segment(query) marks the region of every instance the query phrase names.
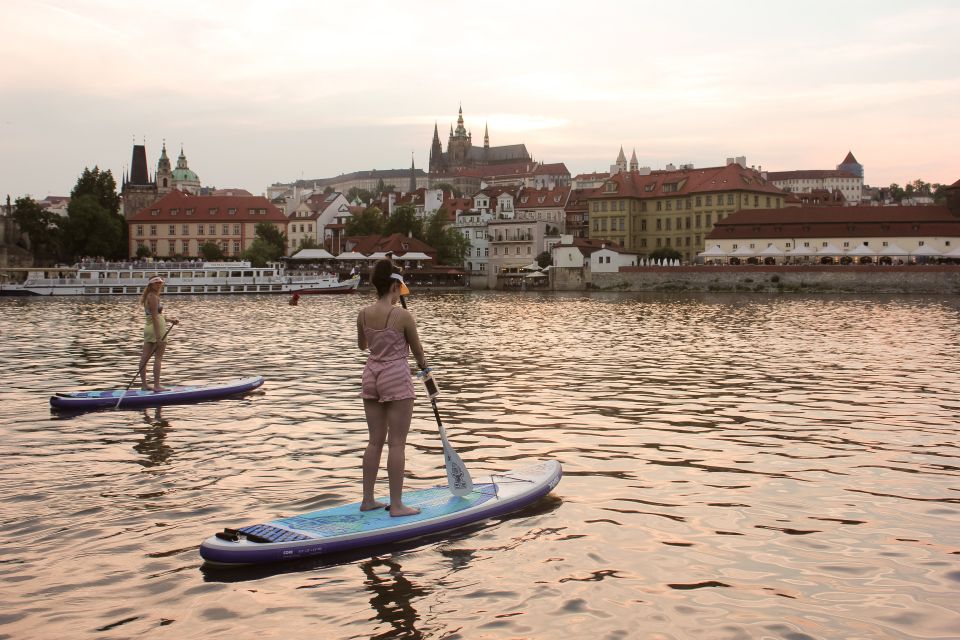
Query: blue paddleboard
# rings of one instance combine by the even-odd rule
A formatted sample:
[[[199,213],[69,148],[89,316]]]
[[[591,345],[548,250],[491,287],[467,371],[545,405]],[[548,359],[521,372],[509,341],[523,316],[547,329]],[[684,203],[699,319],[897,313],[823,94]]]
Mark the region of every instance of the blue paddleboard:
[[[262,385],[265,380],[262,376],[240,379],[207,385],[173,386],[161,392],[145,391],[139,389],[131,389],[125,392],[121,389],[111,390],[58,393],[50,398],[51,406],[58,409],[89,409],[115,407],[120,400],[119,408],[154,406],[169,404],[178,404],[217,399],[250,391]]]
[[[453,497],[446,485],[403,493],[404,504],[421,508],[421,514],[394,518],[384,509],[361,512],[358,503],[349,504],[232,529],[227,529],[206,539],[200,546],[200,555],[207,563],[224,565],[266,563],[327,554],[363,547],[393,543],[450,530],[514,511],[533,503],[549,493],[560,481],[562,475],[561,464],[549,459],[524,467],[474,480],[474,490],[465,497]]]

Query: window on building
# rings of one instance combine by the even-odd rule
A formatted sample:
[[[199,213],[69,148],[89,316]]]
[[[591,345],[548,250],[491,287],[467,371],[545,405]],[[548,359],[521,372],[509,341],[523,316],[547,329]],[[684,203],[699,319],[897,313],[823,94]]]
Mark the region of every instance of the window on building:
[[[222,227],[222,235],[229,235],[229,225],[227,224],[223,224]]]
[[[665,221],[665,230],[667,231],[671,231],[672,229],[672,220],[668,217]]]
[[[193,208],[189,208],[185,210],[185,214],[188,216],[192,216],[194,212],[194,210]]]
[[[656,203],[656,209],[657,211],[661,211],[663,202],[658,200]]]
[[[170,214],[171,216],[175,216],[178,215],[179,211],[178,209],[174,208],[170,210]]]
[[[209,211],[209,215],[216,215],[218,211],[218,209],[216,208],[209,208],[208,213]]]
[[[233,235],[240,235],[241,233],[241,225],[239,224],[234,224],[233,227]]]
[[[150,225],[150,236],[156,236],[157,234],[157,225]]]
[[[657,217],[656,222],[656,228],[657,232],[662,230],[662,219]]]
[[[209,227],[209,235],[214,236],[216,233],[216,227],[214,224],[210,224]]]
[[[176,235],[175,226],[176,225],[168,225],[168,235],[171,236]]]
[[[646,201],[642,201],[640,204],[640,211],[642,212],[646,212],[647,210],[647,203]]]
[[[732,194],[727,194],[727,205],[734,205],[734,195]]]
[[[489,257],[489,248],[487,247],[485,248],[484,249],[484,257]]]
[[[236,215],[236,208],[228,208],[228,215]]]
[[[181,240],[181,250],[180,254],[185,256],[189,254],[189,241],[187,240]]]
[[[136,236],[138,236],[142,237],[144,234],[144,226],[142,225],[137,225],[136,228]]]
[[[189,235],[189,225],[185,224],[181,224],[181,235]]]
[[[672,201],[668,200],[666,202],[666,211],[672,211]]]
[[[647,220],[645,219],[641,219],[640,223],[641,231],[646,231],[647,229]]]
[[[706,195],[705,198],[705,202],[706,206],[712,206],[712,202],[713,198],[712,195]]]
[[[199,224],[198,226],[197,224],[198,231],[198,235],[205,235],[205,225],[201,224]]]
[[[710,227],[712,223],[712,218],[711,214],[707,213],[709,214],[705,214],[705,226]]]

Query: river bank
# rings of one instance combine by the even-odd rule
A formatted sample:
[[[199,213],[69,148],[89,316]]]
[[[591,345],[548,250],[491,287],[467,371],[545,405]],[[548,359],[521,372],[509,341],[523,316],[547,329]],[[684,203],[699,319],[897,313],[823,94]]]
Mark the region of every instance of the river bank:
[[[810,293],[925,294],[952,295],[960,294],[960,265],[906,265],[888,266],[866,265],[755,265],[713,266],[696,265],[672,267],[628,267],[612,273],[592,273],[586,269],[550,269],[549,289],[560,291],[599,290],[605,291]]]

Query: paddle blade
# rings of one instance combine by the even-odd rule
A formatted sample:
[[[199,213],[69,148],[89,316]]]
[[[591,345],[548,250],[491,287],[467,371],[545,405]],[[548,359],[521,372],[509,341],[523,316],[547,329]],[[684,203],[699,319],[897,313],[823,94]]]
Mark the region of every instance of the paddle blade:
[[[444,452],[446,471],[448,482],[448,488],[454,496],[462,497],[469,494],[473,489],[473,484],[472,479],[468,470],[460,457],[450,445],[446,437],[445,431],[441,424],[441,436]]]

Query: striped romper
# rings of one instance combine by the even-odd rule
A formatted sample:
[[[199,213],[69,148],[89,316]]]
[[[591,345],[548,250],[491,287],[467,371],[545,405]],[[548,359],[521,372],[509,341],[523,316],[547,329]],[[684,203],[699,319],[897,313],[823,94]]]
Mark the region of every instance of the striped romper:
[[[415,394],[408,361],[409,347],[403,332],[389,324],[395,309],[391,309],[384,328],[376,329],[366,326],[365,314],[362,315],[363,329],[370,353],[362,375],[362,398],[382,402],[388,402],[397,400],[414,399]]]

